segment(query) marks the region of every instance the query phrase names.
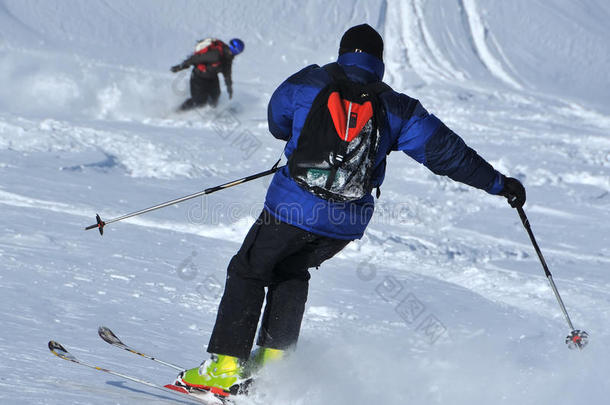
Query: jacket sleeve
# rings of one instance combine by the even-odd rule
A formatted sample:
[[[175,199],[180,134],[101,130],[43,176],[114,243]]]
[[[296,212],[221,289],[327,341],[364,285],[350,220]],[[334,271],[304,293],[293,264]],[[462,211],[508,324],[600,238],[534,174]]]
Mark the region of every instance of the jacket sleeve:
[[[232,64],[233,58],[226,58],[223,60],[222,67],[222,72],[227,90],[231,95],[232,93]]]
[[[298,85],[289,78],[280,85],[274,92],[268,105],[268,122],[269,130],[275,138],[287,141],[291,138],[294,110],[294,96],[297,89]]]
[[[217,62],[221,60],[220,53],[214,49],[207,52],[200,54],[194,54],[189,57],[182,62],[182,66],[189,66],[209,63],[213,63]]]
[[[497,194],[503,189],[505,176],[496,170],[473,149],[468,146],[463,140],[436,117],[425,110],[417,100],[413,109],[413,114],[403,121],[397,143],[397,149],[402,151],[424,165],[434,173],[438,175],[444,175],[454,180],[483,190],[491,194]]]

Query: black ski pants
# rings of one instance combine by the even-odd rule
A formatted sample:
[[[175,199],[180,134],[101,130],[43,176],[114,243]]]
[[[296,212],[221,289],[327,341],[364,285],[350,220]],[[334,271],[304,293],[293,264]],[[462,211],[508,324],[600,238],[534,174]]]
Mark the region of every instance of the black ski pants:
[[[220,95],[220,87],[218,75],[214,74],[209,77],[203,77],[193,71],[190,78],[190,86],[191,98],[187,99],[180,107],[181,110],[187,110],[208,105],[214,107],[217,105]]]
[[[265,210],[261,214],[249,231],[239,251],[232,259],[228,267],[224,293],[219,307],[216,321],[207,350],[211,353],[230,355],[244,359],[248,358],[252,347],[263,303],[266,297],[266,303],[257,342],[259,346],[277,349],[286,349],[296,344],[298,338],[308,292],[309,268],[316,267],[342,250],[350,241],[320,236],[278,220]]]

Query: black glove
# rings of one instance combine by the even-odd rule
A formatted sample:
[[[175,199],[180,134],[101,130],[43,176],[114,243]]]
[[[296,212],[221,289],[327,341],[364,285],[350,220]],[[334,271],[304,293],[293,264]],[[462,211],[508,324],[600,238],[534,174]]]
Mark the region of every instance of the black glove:
[[[499,195],[506,197],[508,200],[508,202],[512,208],[521,208],[525,204],[526,198],[526,194],[525,189],[521,182],[515,178],[507,177],[505,181],[503,189],[500,191]]]
[[[187,66],[182,65],[184,64],[181,64],[173,66],[170,68],[171,72],[176,73],[187,68]]]

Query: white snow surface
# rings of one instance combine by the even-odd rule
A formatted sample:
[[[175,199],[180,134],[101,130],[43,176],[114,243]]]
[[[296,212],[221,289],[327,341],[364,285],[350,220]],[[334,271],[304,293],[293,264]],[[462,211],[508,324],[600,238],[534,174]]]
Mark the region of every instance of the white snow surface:
[[[203,361],[228,262],[261,209],[269,179],[259,180],[108,226],[103,237],[82,228],[93,223],[95,212],[108,219],[266,169],[274,163],[284,146],[266,130],[266,105],[273,90],[284,78],[311,63],[323,64],[335,59],[340,36],[350,26],[367,21],[385,36],[386,82],[419,100],[498,169],[523,181],[529,195],[525,210],[576,328],[588,330],[592,343],[582,352],[567,350],[563,340],[569,330],[516,212],[502,199],[437,176],[399,152],[391,155],[378,209],[366,235],[313,273],[307,310],[297,351],[286,361],[266,369],[252,398],[238,400],[238,404],[604,404],[608,399],[610,300],[610,49],[610,3],[603,0],[525,0],[251,1],[127,0],[117,1],[3,0],[0,7],[0,404],[186,404],[192,401],[62,361],[48,353],[47,340],[58,340],[80,359],[162,384],[172,380],[176,372],[107,345],[97,337],[97,326],[106,324],[130,345],[189,368]],[[242,37],[247,49],[234,62],[235,97],[229,101],[223,93],[219,107],[180,115],[171,112],[187,95],[188,73],[171,74],[168,69],[189,54],[197,39]]]

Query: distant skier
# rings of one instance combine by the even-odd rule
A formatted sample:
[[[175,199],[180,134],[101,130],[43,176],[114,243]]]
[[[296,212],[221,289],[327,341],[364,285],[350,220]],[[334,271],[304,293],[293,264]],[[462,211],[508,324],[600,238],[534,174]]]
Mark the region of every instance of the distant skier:
[[[207,389],[221,395],[236,391],[256,368],[267,362],[281,358],[297,341],[308,293],[309,268],[316,267],[339,252],[352,240],[361,238],[373,214],[374,200],[371,191],[379,187],[384,179],[387,154],[392,151],[402,151],[435,173],[483,190],[490,194],[506,196],[513,207],[525,204],[525,189],[517,179],[506,177],[496,170],[435,116],[427,112],[418,100],[394,91],[381,81],[384,71],[382,38],[371,26],[364,24],[349,28],[341,38],[338,61],[323,67],[311,65],[288,78],[274,92],[268,105],[268,126],[273,136],[287,142],[285,152],[289,164],[276,173],[268,189],[263,211],[246,236],[241,247],[228,266],[225,288],[207,351],[213,355],[200,366],[179,374],[176,383],[188,387]],[[262,305],[267,299],[257,340],[258,349],[251,354]]]
[[[190,79],[190,87],[191,97],[182,103],[178,110],[183,111],[207,105],[214,107],[216,106],[220,95],[220,89],[218,73],[223,74],[229,98],[232,98],[233,91],[232,84],[232,66],[233,58],[244,50],[244,42],[236,38],[230,40],[228,45],[222,41],[214,38],[206,38],[197,42],[194,53],[180,64],[171,67],[171,71],[175,73],[193,66]]]

